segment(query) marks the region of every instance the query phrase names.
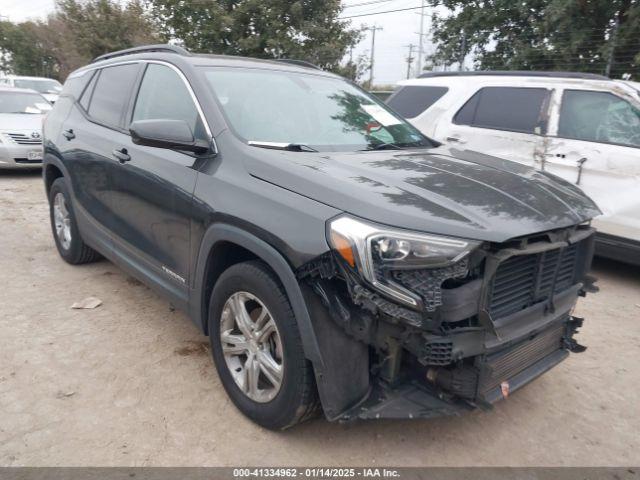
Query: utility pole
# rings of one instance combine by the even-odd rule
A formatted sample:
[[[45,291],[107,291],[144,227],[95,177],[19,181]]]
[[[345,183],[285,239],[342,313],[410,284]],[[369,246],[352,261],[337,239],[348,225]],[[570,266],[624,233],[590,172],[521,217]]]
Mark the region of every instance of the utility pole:
[[[467,44],[466,34],[463,29],[461,36],[461,49],[459,53],[459,67],[458,71],[462,71],[464,67],[464,61],[466,57],[466,42]]]
[[[406,77],[408,79],[410,78],[411,70],[411,64],[412,64],[414,60],[413,53],[415,46],[414,44],[410,44],[406,46],[409,50],[408,56],[406,60],[407,64],[407,68]]]
[[[383,30],[383,27],[378,27],[374,24],[373,26],[369,28],[372,34],[372,39],[370,57],[370,72],[369,85],[369,89],[373,88],[374,72],[374,68],[375,46],[375,41],[376,31]]]
[[[619,25],[619,11],[616,15],[614,24],[613,29],[611,35],[611,45],[607,62],[605,70],[605,76],[610,77],[612,67],[614,62],[615,56],[615,52],[617,40]]]
[[[417,73],[418,77],[422,72],[422,65],[424,53],[423,39],[425,34],[424,31],[425,4],[426,0],[421,0],[420,19],[420,26],[418,48]]]

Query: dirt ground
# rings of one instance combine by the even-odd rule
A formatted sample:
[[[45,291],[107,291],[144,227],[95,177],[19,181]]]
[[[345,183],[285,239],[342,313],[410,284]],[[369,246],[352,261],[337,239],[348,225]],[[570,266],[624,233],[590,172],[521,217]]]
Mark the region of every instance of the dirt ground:
[[[640,269],[598,260],[594,269],[602,292],[581,300],[576,313],[587,318],[578,340],[589,347],[501,403],[491,412],[476,412],[460,417],[421,421],[377,421],[344,425],[315,420],[281,434],[263,430],[244,418],[227,399],[211,361],[207,341],[183,314],[172,310],[164,300],[107,261],[79,267],[68,266],[57,255],[50,231],[47,206],[39,173],[0,173],[0,466],[169,466],[320,465],[461,466],[484,465],[533,466],[640,466]],[[94,310],[71,310],[71,304],[88,296],[98,296],[104,304]]]

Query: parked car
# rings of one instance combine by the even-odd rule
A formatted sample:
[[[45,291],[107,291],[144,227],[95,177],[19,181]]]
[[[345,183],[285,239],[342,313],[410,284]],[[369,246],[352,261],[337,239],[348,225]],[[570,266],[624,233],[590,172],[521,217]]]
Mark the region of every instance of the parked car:
[[[375,98],[338,76],[292,62],[192,54],[178,47],[161,45],[136,48],[104,55],[69,76],[60,97],[45,122],[45,185],[50,207],[52,229],[59,255],[72,265],[97,260],[101,254],[166,296],[174,305],[186,311],[209,340],[221,382],[237,409],[262,426],[281,430],[310,417],[321,407],[329,420],[364,418],[423,418],[463,412],[504,398],[581,348],[573,337],[583,320],[571,315],[578,296],[593,290],[588,272],[595,238],[589,220],[600,212],[592,201],[570,183],[512,162],[437,145]]]
[[[426,135],[460,149],[476,151],[515,161],[557,175],[578,186],[594,200],[604,213],[592,223],[598,229],[597,254],[640,266],[640,101],[635,90],[628,84],[592,74],[521,72],[441,72],[424,75],[420,78],[400,82],[400,87],[388,101],[389,105],[403,115]]]
[[[42,129],[43,115],[51,109],[49,102],[41,95],[33,90],[10,88],[0,86],[0,169],[42,167],[43,150],[42,145]]]
[[[43,77],[23,76],[8,75],[0,78],[0,86],[6,86],[34,90],[43,95],[51,104],[55,103],[62,88],[62,85],[57,80]]]
[[[640,98],[640,82],[629,81],[625,81],[623,82],[630,86],[635,90],[636,95]]]

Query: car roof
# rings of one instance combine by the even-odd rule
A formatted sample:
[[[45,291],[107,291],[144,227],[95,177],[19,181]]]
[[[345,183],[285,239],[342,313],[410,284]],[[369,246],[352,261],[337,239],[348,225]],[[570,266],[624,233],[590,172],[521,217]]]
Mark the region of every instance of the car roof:
[[[0,86],[0,92],[22,93],[29,93],[36,94],[41,96],[41,94],[35,90],[22,88],[13,87],[5,86]]]
[[[468,85],[473,81],[473,85],[512,86],[516,87],[520,86],[524,87],[536,85],[563,85],[588,86],[600,89],[610,89],[616,86],[620,86],[626,90],[629,86],[618,81],[600,75],[586,76],[582,74],[572,76],[567,72],[558,72],[566,75],[556,76],[549,74],[542,75],[530,74],[524,75],[528,72],[516,72],[512,75],[506,72],[496,75],[479,72],[461,72],[461,75],[430,75],[412,79],[398,81],[399,85],[455,86]]]
[[[427,72],[420,75],[419,78],[450,77],[487,76],[494,77],[498,76],[515,77],[559,78],[567,78],[591,80],[610,80],[610,78],[602,75],[584,72],[558,71],[528,71],[506,70],[487,70],[485,71],[472,71],[442,72]]]
[[[94,68],[127,61],[140,60],[154,60],[175,61],[177,56],[182,61],[194,66],[221,66],[255,68],[281,70],[335,77],[337,76],[303,60],[291,59],[266,59],[229,55],[193,53],[179,47],[171,45],[148,45],[106,54],[98,57],[91,63],[73,72],[70,76],[76,75]]]
[[[12,75],[6,75],[0,78],[22,79],[27,80],[37,80],[58,81],[54,79],[46,77],[30,76],[15,75],[11,74]]]

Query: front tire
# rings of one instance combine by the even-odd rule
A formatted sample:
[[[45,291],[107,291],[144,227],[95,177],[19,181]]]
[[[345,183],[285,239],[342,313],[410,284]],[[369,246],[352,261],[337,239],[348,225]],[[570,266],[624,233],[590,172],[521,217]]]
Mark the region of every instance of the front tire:
[[[93,262],[101,258],[97,252],[85,244],[80,235],[77,224],[67,185],[63,177],[60,177],[55,180],[51,186],[49,193],[49,202],[51,226],[57,249],[61,257],[67,262],[74,265]]]
[[[221,381],[228,395],[239,410],[250,419],[262,426],[271,429],[286,429],[311,417],[318,409],[317,393],[311,363],[305,358],[296,321],[285,292],[275,276],[263,262],[252,261],[234,265],[224,272],[216,283],[211,297],[209,313],[209,334],[213,358]]]

